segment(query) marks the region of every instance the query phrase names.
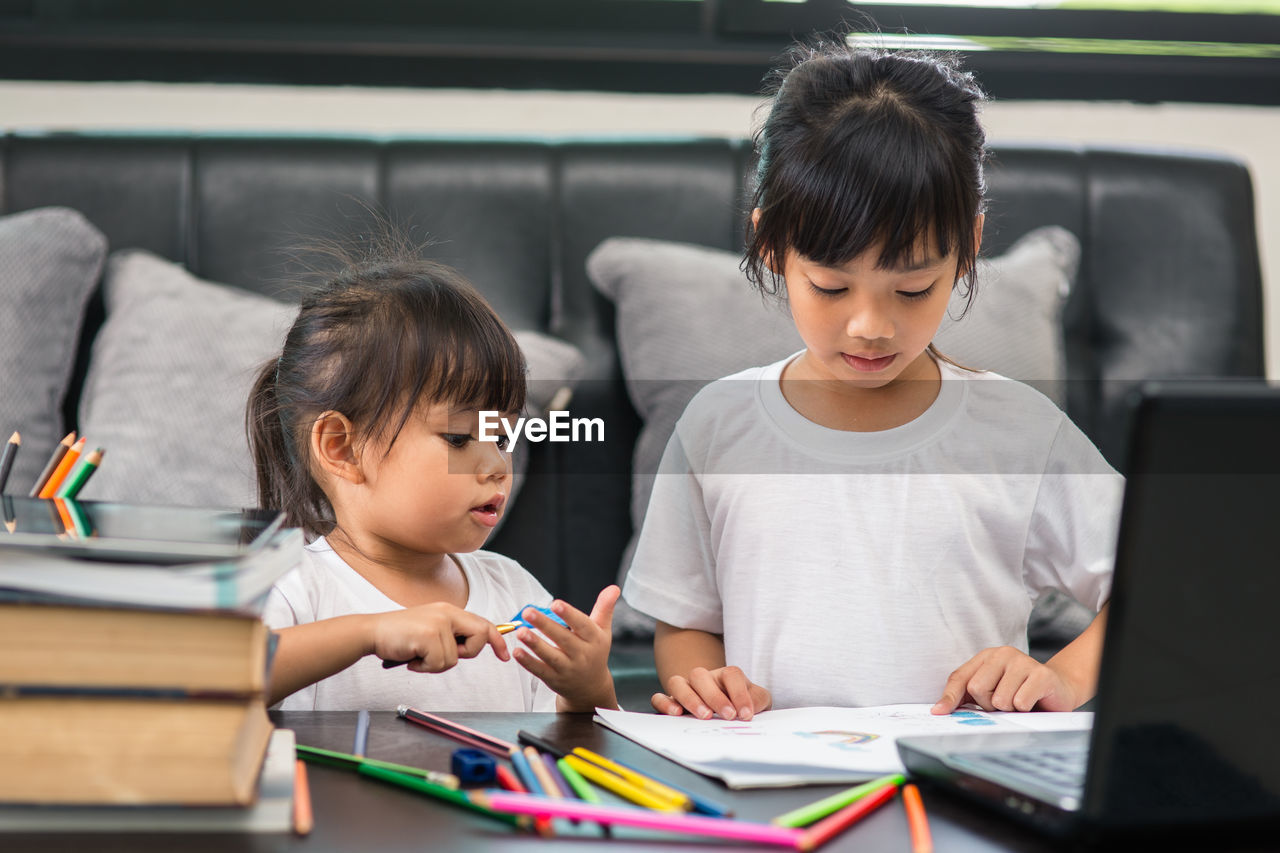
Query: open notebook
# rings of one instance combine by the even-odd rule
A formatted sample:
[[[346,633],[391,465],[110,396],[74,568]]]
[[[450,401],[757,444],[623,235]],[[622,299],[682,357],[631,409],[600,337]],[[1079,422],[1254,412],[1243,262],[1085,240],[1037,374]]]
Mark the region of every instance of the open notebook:
[[[1000,731],[1064,731],[1089,729],[1093,718],[1091,713],[990,713],[966,708],[945,716],[932,716],[929,704],[908,704],[858,708],[811,707],[762,712],[749,721],[699,720],[686,715],[679,717],[598,709],[594,720],[663,756],[690,769],[722,780],[731,788],[749,788],[851,783],[904,770],[896,748],[896,738],[911,735],[969,733]]]

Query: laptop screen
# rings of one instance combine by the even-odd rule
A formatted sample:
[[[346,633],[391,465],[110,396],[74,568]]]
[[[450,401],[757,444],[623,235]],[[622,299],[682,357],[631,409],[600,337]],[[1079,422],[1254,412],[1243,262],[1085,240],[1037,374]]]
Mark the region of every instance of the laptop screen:
[[[1148,826],[1176,823],[1280,817],[1280,595],[1280,390],[1262,385],[1204,383],[1149,386],[1136,407],[1113,591],[1084,806],[1086,816],[1097,822]]]

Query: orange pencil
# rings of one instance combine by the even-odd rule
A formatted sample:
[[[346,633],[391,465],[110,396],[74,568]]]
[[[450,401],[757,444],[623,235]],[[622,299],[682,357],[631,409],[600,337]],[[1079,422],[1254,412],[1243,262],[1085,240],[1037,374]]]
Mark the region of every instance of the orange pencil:
[[[79,535],[79,531],[74,521],[64,500],[60,498],[52,500],[57,512],[64,532],[73,538]]]
[[[54,451],[29,493],[28,497],[35,498],[39,496],[41,491],[67,451],[76,439],[76,434],[73,430],[65,436],[55,447]]]
[[[904,806],[909,824],[912,842],[912,853],[932,853],[933,849],[931,834],[919,789],[913,784],[908,784],[903,787],[902,793]]]
[[[298,835],[308,835],[313,828],[313,815],[306,766],[305,761],[296,760],[293,816],[294,830]]]
[[[56,496],[58,489],[79,458],[85,445],[85,438],[81,437],[67,451],[38,494],[39,498],[46,499]]]

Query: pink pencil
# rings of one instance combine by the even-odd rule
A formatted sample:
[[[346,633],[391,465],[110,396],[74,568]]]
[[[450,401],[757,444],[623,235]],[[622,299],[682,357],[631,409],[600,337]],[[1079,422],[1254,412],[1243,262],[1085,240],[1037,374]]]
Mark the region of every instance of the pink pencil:
[[[676,833],[708,836],[781,846],[796,849],[804,832],[798,829],[711,817],[684,814],[657,812],[646,809],[598,805],[571,800],[554,800],[538,796],[497,791],[471,793],[472,801],[499,812],[557,818],[575,818],[604,825],[626,825]]]

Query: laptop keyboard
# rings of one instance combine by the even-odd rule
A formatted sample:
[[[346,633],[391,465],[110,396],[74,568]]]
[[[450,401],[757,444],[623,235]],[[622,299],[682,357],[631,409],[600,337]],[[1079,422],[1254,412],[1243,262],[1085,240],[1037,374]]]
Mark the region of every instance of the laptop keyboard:
[[[1087,742],[1076,746],[1065,745],[983,753],[954,753],[949,757],[956,766],[962,765],[987,777],[996,776],[1019,778],[1067,796],[1078,797],[1083,791],[1088,750]]]

